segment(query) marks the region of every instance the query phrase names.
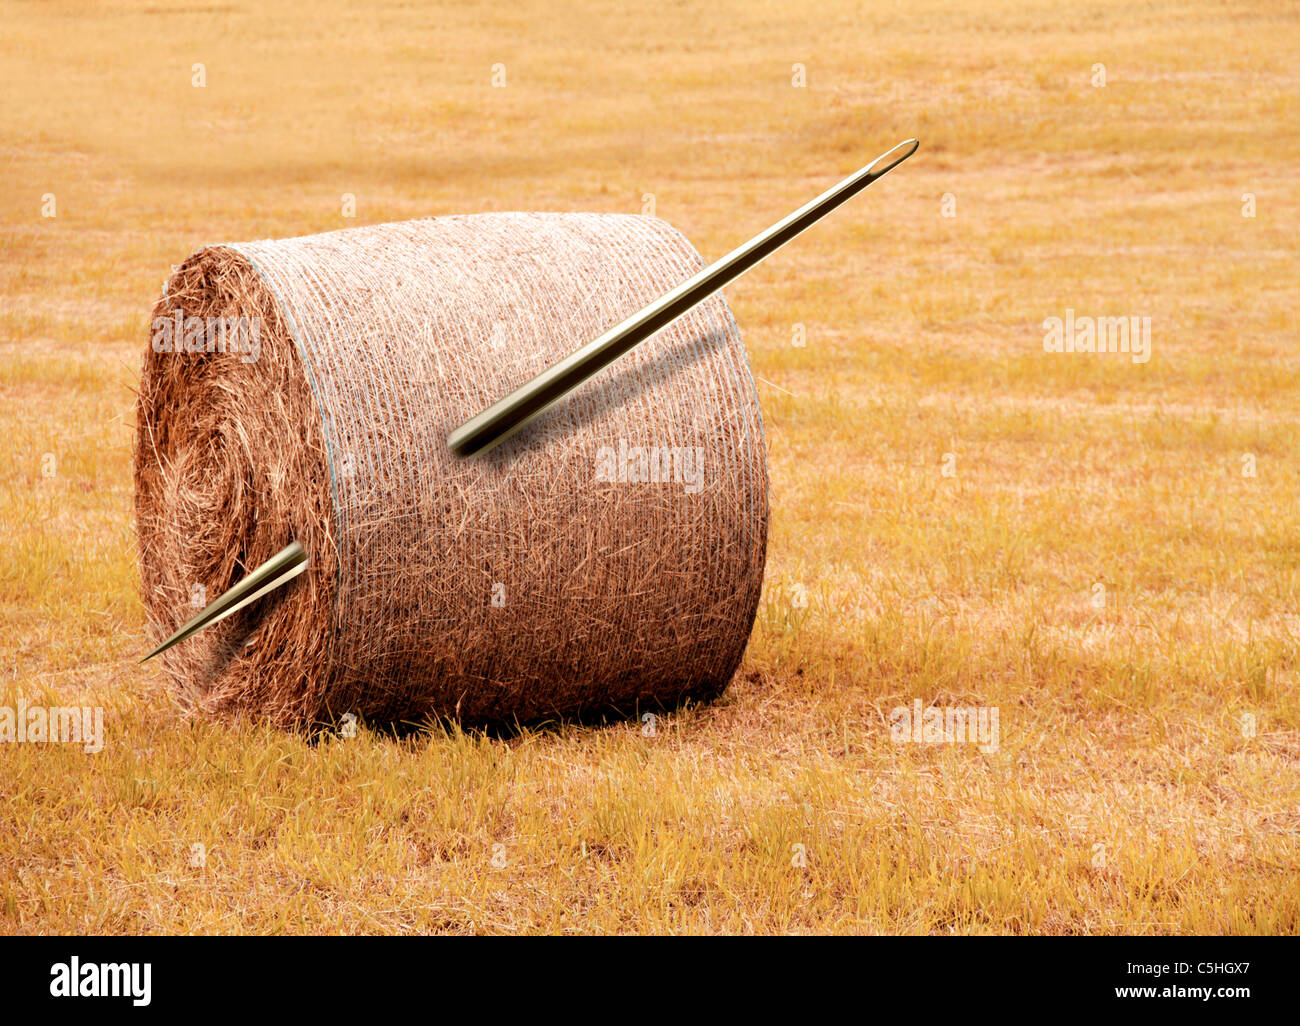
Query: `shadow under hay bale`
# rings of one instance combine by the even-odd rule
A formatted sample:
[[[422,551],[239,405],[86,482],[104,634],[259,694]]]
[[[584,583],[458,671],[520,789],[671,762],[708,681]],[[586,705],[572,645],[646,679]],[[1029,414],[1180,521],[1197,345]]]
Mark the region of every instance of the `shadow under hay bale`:
[[[297,581],[162,654],[164,670],[185,706],[213,716],[251,715],[291,727],[326,721],[350,712],[374,724],[437,716],[476,722],[532,719],[717,694],[736,671],[752,626],[762,581],[768,514],[766,461],[759,408],[738,332],[721,296],[715,296],[583,386],[530,427],[481,459],[458,461],[446,447],[450,429],[700,268],[700,256],[673,228],[651,217],[591,214],[490,214],[380,225],[296,239],[207,247],[182,263],[156,307],[139,397],[135,479],[144,597],[152,628],[162,635],[292,540],[303,543],[310,565]]]

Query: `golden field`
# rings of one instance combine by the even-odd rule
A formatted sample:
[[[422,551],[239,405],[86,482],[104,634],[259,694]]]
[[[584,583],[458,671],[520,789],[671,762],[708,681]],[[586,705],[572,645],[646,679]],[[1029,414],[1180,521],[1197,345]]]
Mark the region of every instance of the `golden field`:
[[[1289,0],[1187,1],[1141,11],[1121,0],[880,3],[571,4],[118,4],[80,15],[77,5],[0,2],[0,224],[0,704],[103,705],[107,743],[97,755],[72,745],[0,744],[0,932],[952,932],[1295,933],[1300,930],[1300,331],[1297,326],[1300,23]],[[713,259],[905,137],[923,143],[910,162],[726,292],[749,348],[768,433],[773,515],[765,591],[745,664],[718,703],[598,724],[551,723],[497,736],[436,727],[400,739],[368,730],[318,743],[256,726],[187,721],[173,706],[147,651],[132,519],[133,397],[152,304],[170,267],[207,242],[296,235],[418,216],[497,210],[655,210]],[[997,707],[998,747],[893,741],[890,713],[919,699],[926,707]],[[1044,351],[1045,319],[1149,316],[1151,358]]]

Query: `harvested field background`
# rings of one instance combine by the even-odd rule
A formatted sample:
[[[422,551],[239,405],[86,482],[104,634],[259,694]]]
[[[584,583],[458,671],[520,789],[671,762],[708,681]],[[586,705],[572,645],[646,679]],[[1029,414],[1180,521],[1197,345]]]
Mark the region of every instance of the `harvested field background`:
[[[1300,25],[1289,2],[1057,3],[715,4],[705,10],[582,3],[560,16],[541,5],[125,5],[89,17],[70,4],[1,2],[0,379],[0,704],[102,705],[105,747],[0,743],[0,932],[472,931],[1295,932],[1300,928],[1300,652],[1300,396],[1295,183],[1300,175]],[[733,686],[717,703],[600,724],[553,723],[495,737],[435,728],[399,740],[366,729],[319,744],[261,727],[190,722],[177,712],[147,651],[132,514],[133,403],[150,311],[171,266],[205,243],[288,236],[421,216],[499,210],[656,211],[712,259],[906,136],[922,150],[852,205],[726,291],[757,376],[769,444],[772,508],[767,575],[752,642]],[[1149,316],[1151,359],[1044,352],[1045,319]],[[893,741],[890,714],[913,704],[998,709],[998,746]]]

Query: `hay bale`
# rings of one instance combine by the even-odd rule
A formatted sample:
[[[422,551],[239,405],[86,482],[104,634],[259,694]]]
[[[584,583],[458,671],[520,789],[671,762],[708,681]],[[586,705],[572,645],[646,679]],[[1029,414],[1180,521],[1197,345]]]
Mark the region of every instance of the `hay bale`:
[[[446,448],[450,429],[700,268],[700,256],[672,227],[652,217],[585,214],[487,214],[372,226],[307,237],[204,248],[181,264],[155,308],[139,394],[135,479],[143,593],[152,629],[160,638],[293,539],[306,547],[310,567],[298,580],[162,655],[164,670],[185,707],[216,716],[252,715],[289,727],[324,722],[349,712],[382,723],[443,714],[472,722],[551,715],[717,694],[735,673],[752,627],[763,574],[768,512],[765,450],[757,401],[737,328],[720,295],[666,329],[485,457],[459,461]]]

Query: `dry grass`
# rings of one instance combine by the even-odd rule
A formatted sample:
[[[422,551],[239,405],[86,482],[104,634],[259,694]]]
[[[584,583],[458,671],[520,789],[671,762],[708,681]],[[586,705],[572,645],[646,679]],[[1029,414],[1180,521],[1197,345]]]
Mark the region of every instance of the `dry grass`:
[[[1300,750],[1297,635],[1300,630],[1300,343],[1295,310],[1295,181],[1300,168],[1300,24],[1285,1],[1138,10],[1119,0],[1059,5],[937,1],[897,6],[712,5],[708,13],[602,4],[561,17],[525,6],[126,9],[87,20],[69,5],[4,3],[0,291],[0,703],[103,704],[108,745],[94,756],[71,746],[0,745],[0,930],[31,931],[1297,931]],[[755,633],[738,681],[719,703],[661,715],[650,737],[640,721],[545,727],[502,739],[435,730],[398,740],[366,731],[313,746],[289,734],[184,721],[138,656],[146,646],[131,521],[130,415],[148,314],[167,268],[203,243],[301,233],[429,214],[498,209],[641,210],[644,194],[709,257],[910,134],[924,149],[859,202],[728,291],[760,381],[771,450],[773,517],[767,582]],[[1152,317],[1153,359],[1044,354],[1041,322],[1065,312]],[[884,718],[911,701],[999,707],[1000,748],[893,743]],[[357,222],[340,217],[342,193],[356,194]],[[807,64],[807,89],[790,86],[793,62]],[[193,62],[206,63],[207,87],[190,86]],[[57,218],[40,216],[44,193],[56,194]]]

